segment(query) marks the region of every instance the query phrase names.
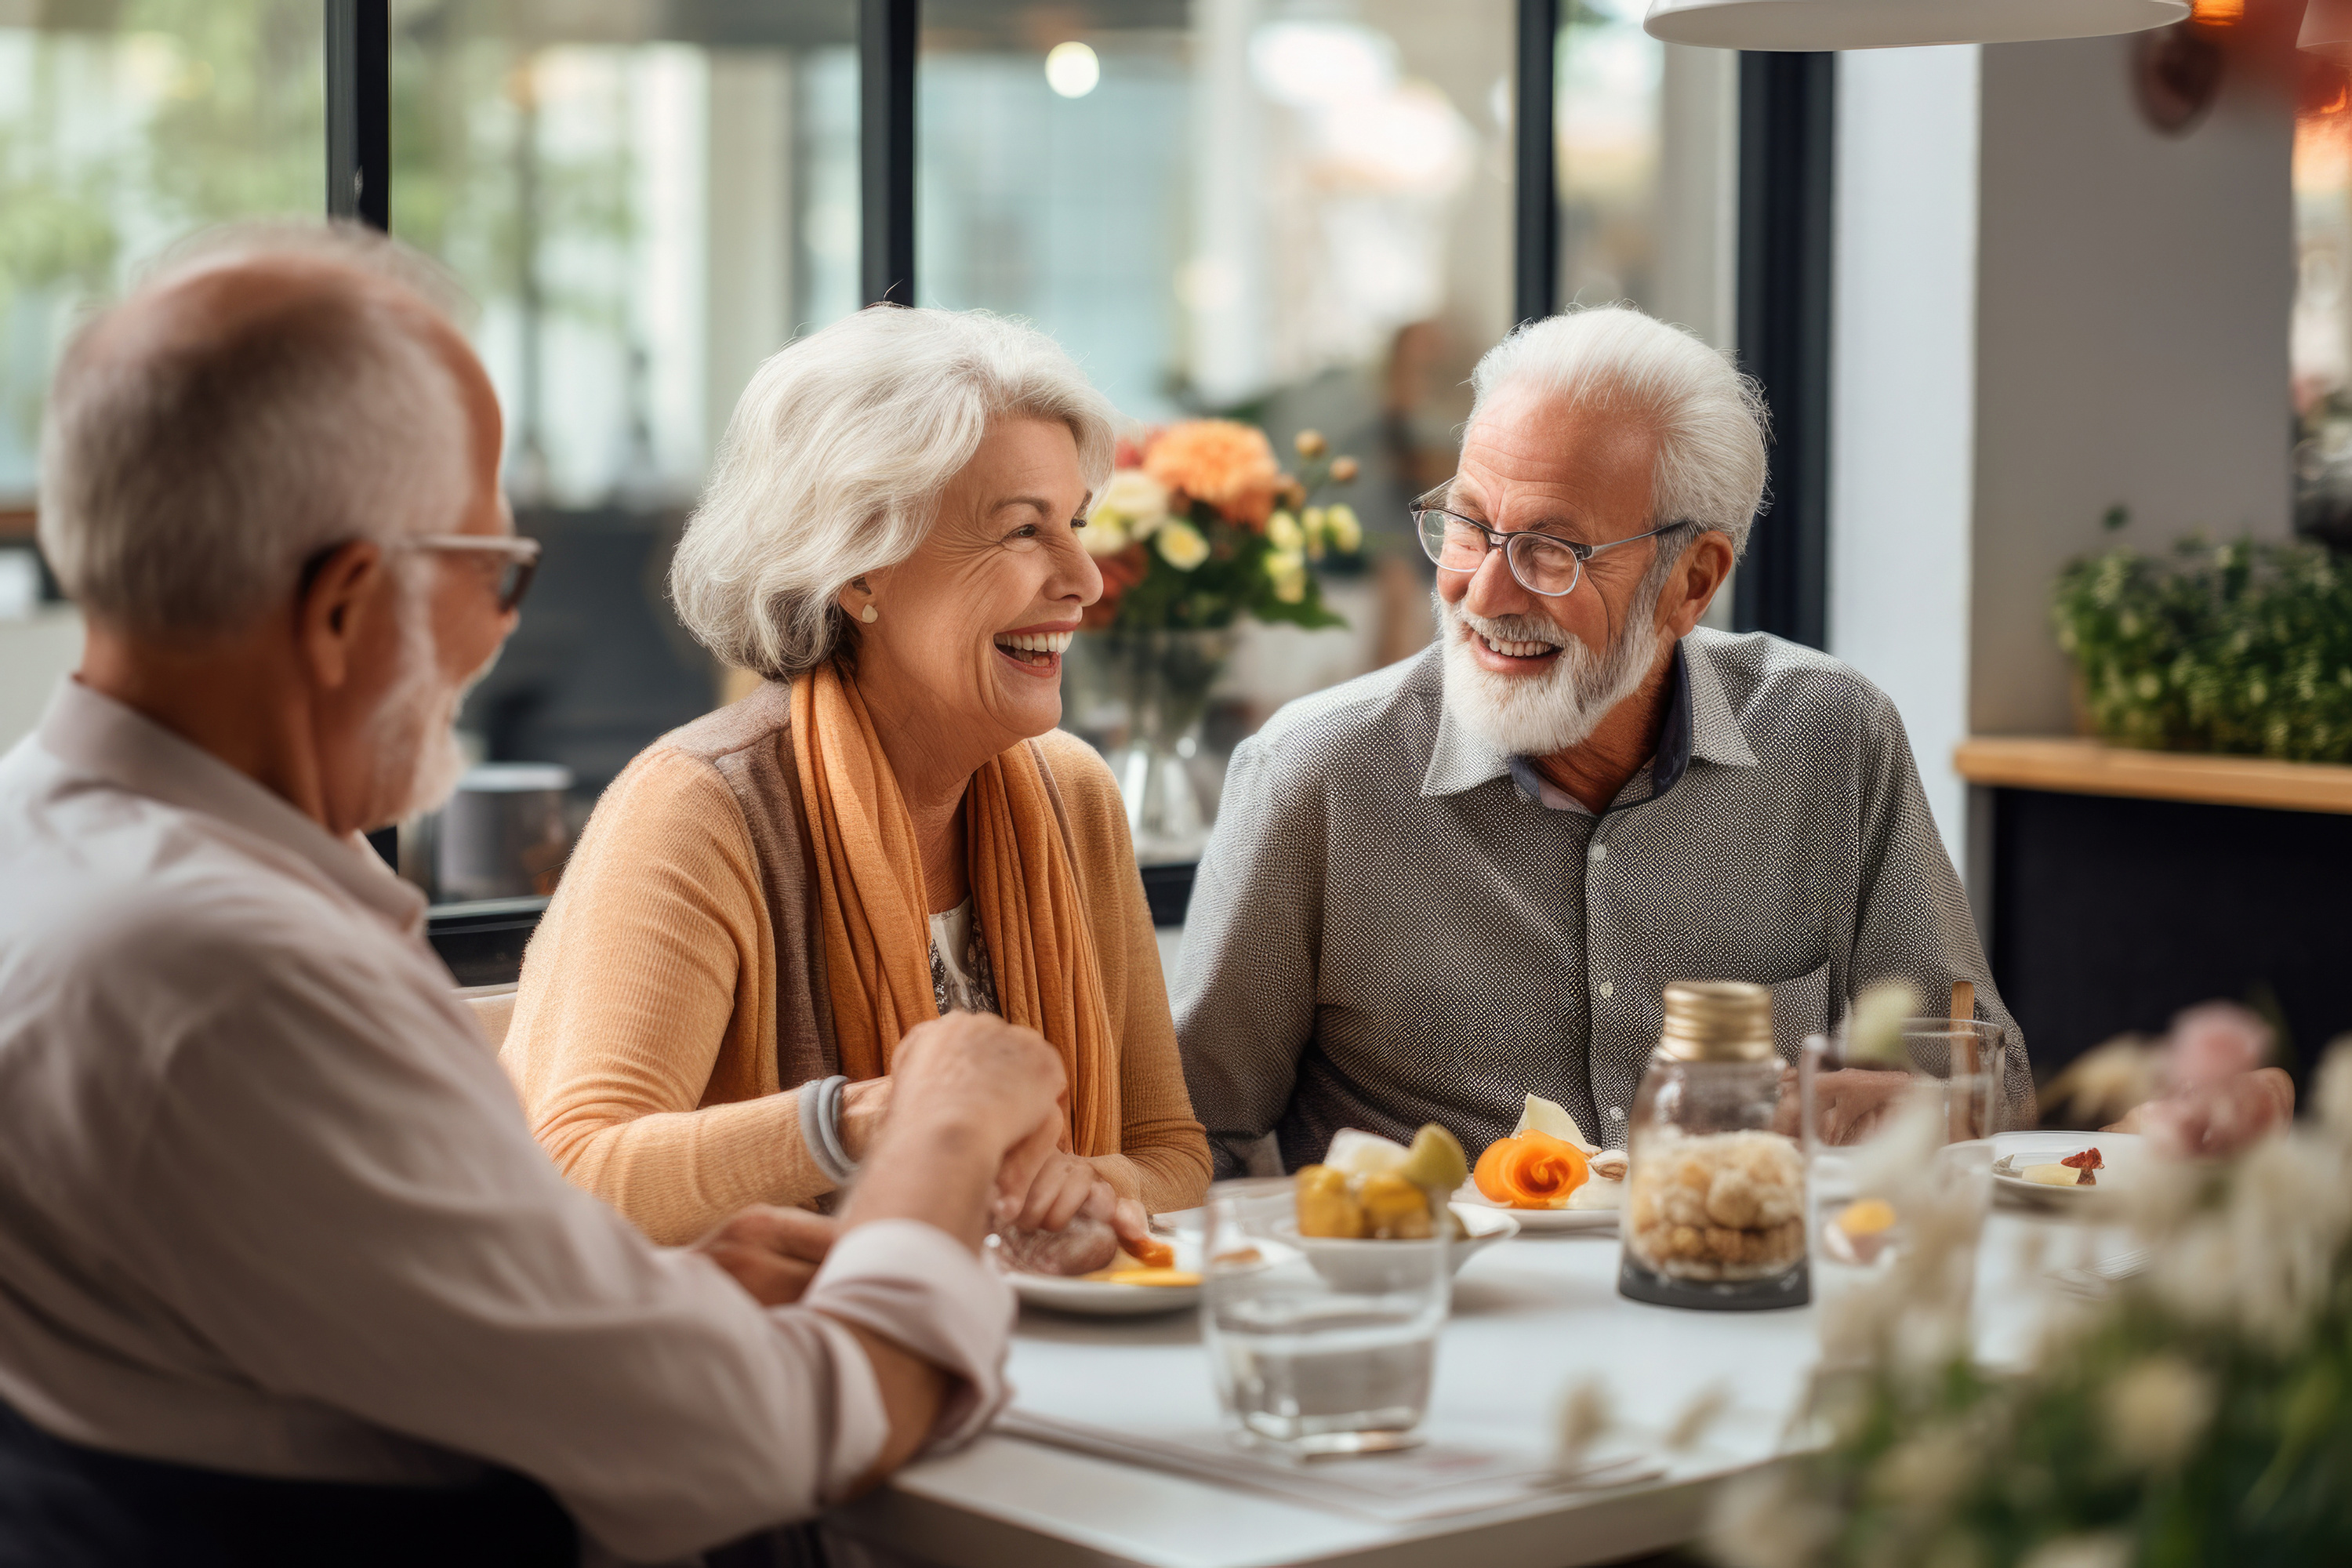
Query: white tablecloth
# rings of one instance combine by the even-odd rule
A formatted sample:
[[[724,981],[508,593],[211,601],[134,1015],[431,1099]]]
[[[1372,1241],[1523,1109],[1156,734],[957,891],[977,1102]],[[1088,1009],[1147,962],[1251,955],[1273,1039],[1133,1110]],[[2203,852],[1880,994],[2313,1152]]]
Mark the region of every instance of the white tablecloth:
[[[1635,1303],[1616,1295],[1617,1237],[1602,1233],[1513,1239],[1469,1259],[1456,1282],[1454,1315],[1441,1342],[1430,1420],[1432,1439],[1549,1453],[1559,1396],[1577,1378],[1595,1378],[1611,1394],[1627,1441],[1654,1447],[1689,1401],[1717,1384],[1732,1395],[1728,1410],[1689,1453],[1658,1455],[1665,1473],[1632,1488],[1549,1493],[1481,1513],[1401,1525],[995,1435],[961,1454],[919,1464],[840,1517],[840,1527],[860,1539],[951,1568],[1052,1568],[1058,1564],[1137,1564],[1150,1568],[1248,1568],[1307,1562],[1365,1568],[1475,1562],[1479,1568],[1568,1568],[1678,1544],[1696,1535],[1714,1489],[1725,1478],[1774,1457],[1817,1352],[1814,1310],[1711,1314]],[[1088,1320],[1024,1312],[1012,1363],[1019,1408],[1055,1418],[1158,1433],[1213,1425],[1218,1415],[1195,1319]],[[2126,1244],[2111,1233],[1997,1212],[1989,1226],[1976,1301],[1979,1357],[1999,1364],[2022,1354],[2043,1288],[2033,1273],[2119,1254]],[[2020,1248],[2037,1229],[2042,1254],[2036,1272],[2021,1267]]]

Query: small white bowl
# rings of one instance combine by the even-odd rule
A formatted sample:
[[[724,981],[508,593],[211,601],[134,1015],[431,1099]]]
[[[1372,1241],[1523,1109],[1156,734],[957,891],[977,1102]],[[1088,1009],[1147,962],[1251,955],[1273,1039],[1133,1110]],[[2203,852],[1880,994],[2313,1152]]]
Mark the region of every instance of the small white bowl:
[[[1391,1271],[1395,1241],[1300,1237],[1294,1215],[1276,1221],[1271,1227],[1276,1238],[1303,1251],[1314,1269],[1333,1286],[1345,1290],[1377,1291],[1383,1288]],[[1516,1216],[1500,1210],[1454,1203],[1448,1205],[1460,1219],[1468,1237],[1448,1247],[1450,1268],[1455,1273],[1472,1255],[1517,1234],[1521,1227]]]

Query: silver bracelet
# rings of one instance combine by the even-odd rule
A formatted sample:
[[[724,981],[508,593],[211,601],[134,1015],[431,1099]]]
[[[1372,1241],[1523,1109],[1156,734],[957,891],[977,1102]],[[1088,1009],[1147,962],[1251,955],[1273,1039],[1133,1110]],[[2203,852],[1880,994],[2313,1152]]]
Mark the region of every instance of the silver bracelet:
[[[856,1173],[856,1163],[849,1158],[841,1127],[844,1094],[849,1080],[843,1075],[838,1075],[804,1084],[799,1094],[799,1116],[805,1146],[817,1167],[837,1188],[847,1184]]]

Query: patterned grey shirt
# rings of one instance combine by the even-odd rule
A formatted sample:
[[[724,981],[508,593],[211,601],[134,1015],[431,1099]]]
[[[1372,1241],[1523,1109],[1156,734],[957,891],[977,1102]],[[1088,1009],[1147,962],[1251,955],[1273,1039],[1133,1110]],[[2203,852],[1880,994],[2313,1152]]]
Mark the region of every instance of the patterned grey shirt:
[[[2024,1045],[1991,984],[1968,904],[1928,810],[1899,716],[1885,694],[1837,660],[1773,637],[1698,630],[1679,645],[1658,753],[1597,817],[1475,736],[1444,709],[1441,648],[1287,706],[1234,753],[1213,834],[1199,871],[1171,996],[1195,1113],[1207,1124],[1221,1176],[1237,1173],[1250,1145],[1274,1131],[1286,1169],[1319,1159],[1334,1131],[1349,1125],[1405,1139],[1425,1120],[1444,1122],[1473,1150],[1509,1131],[1529,1090],[1562,1103],[1595,1141],[1622,1147],[1634,1094],[1662,1026],[1661,990],[1677,978],[1741,979],[1772,985],[1777,1041],[1790,1060],[1802,1037],[1833,1025],[1856,989],[1894,975],[1940,1000],[1957,979],[1975,983],[1979,1015],[2006,1030],[2005,1089],[2014,1109],[2031,1103]]]

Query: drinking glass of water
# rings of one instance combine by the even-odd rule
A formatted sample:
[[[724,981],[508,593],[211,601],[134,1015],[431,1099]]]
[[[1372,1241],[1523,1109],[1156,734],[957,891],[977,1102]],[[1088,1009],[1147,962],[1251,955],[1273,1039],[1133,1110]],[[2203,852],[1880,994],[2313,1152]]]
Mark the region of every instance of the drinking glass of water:
[[[1271,1198],[1213,1194],[1203,1253],[1202,1335],[1223,1407],[1244,1442],[1295,1456],[1366,1453],[1412,1447],[1428,1406],[1438,1335],[1449,1313],[1451,1276],[1444,1232],[1431,1239],[1340,1243],[1350,1249],[1381,1248],[1375,1268],[1351,1257],[1344,1263],[1314,1256],[1312,1243],[1276,1235],[1276,1223],[1291,1212],[1286,1184]]]

